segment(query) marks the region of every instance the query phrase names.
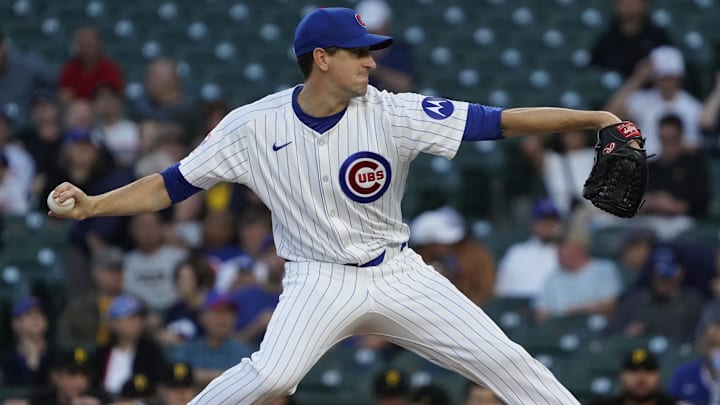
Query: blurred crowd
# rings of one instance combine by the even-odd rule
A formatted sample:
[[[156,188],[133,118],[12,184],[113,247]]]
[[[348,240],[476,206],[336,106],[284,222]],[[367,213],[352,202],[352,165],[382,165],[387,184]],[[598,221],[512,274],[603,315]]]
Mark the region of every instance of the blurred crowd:
[[[527,216],[529,239],[515,243],[497,257],[454,208],[446,206],[425,212],[410,221],[412,247],[480,307],[496,298],[525,298],[536,322],[578,315],[605,315],[612,333],[629,337],[661,335],[676,343],[695,344],[700,358],[675,370],[669,386],[660,386],[658,360],[643,347],[618,360],[620,395],[594,404],[676,403],[672,397],[696,404],[720,403],[720,245],[701,245],[676,238],[707,217],[712,195],[707,156],[718,149],[716,134],[720,133],[720,71],[712,88],[694,94],[683,88],[688,71],[684,56],[664,30],[651,22],[647,0],[615,0],[613,21],[593,45],[592,64],[622,73],[625,82],[602,107],[638,124],[646,138],[650,162],[650,181],[641,214],[622,223],[600,212],[581,197],[583,183],[594,161],[593,134],[573,132],[523,139],[522,155],[535,169],[544,191]],[[10,313],[15,342],[0,354],[0,385],[29,388],[27,397],[7,401],[6,405],[132,403],[183,404],[212,379],[257,349],[282,290],[284,260],[275,254],[270,211],[244,186],[222,183],[162,212],[126,218],[96,218],[70,223],[63,263],[65,305],[56,321],[48,318],[47,305],[31,295],[14,302]],[[48,61],[31,50],[17,48],[0,32],[0,107],[0,124],[0,215],[17,215],[46,210],[45,196],[58,184],[68,180],[91,194],[102,193],[163,169],[187,155],[232,107],[222,100],[203,102],[185,91],[174,60],[164,56],[147,64],[141,97],[127,101],[122,67],[103,50],[103,38],[95,27],[77,29],[68,61]],[[377,376],[374,387],[377,404],[449,404],[442,386],[413,387],[401,370],[388,369]],[[397,92],[417,90],[411,47],[401,42],[375,55],[378,65],[370,80],[375,86]],[[371,33],[392,34],[392,9],[382,0],[363,0],[356,6]],[[622,241],[609,258],[592,256],[596,230],[622,225]],[[371,349],[390,359],[401,350],[374,336],[359,336],[340,344]],[[488,389],[468,383],[464,404],[502,404]],[[292,397],[280,398],[274,404],[294,404]]]

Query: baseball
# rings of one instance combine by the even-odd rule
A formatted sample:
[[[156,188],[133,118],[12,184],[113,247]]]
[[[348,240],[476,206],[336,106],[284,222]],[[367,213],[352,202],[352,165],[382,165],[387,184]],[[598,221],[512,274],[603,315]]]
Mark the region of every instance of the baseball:
[[[69,212],[74,207],[75,203],[74,198],[70,198],[66,200],[61,204],[53,197],[51,192],[47,198],[47,204],[51,211],[57,214],[65,214]]]

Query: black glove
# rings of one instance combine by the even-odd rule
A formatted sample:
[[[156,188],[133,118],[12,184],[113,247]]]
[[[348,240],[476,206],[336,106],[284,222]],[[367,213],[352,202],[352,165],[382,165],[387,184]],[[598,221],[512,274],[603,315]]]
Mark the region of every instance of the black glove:
[[[639,130],[634,123],[626,121],[621,123],[608,126],[598,131],[597,142],[595,146],[596,154],[594,164],[590,174],[584,185],[583,197],[589,200],[597,207],[619,217],[629,218],[636,214],[641,205],[648,179],[647,155],[644,146],[644,141]],[[632,141],[637,141],[639,149],[633,147],[628,144]]]

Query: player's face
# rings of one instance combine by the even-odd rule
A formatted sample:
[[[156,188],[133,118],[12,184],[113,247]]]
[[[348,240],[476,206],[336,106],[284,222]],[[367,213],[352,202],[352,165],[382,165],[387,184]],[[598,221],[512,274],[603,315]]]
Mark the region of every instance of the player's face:
[[[366,94],[369,81],[369,74],[376,66],[374,59],[370,53],[369,48],[344,49],[337,49],[339,50],[328,58],[331,62],[328,72],[330,78],[339,89],[344,92],[350,97],[362,96]]]

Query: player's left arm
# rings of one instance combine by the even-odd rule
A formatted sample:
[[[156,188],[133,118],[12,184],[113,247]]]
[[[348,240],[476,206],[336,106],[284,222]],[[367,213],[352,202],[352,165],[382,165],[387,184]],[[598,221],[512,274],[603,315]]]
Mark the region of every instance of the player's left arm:
[[[528,135],[537,135],[577,130],[599,129],[622,121],[615,115],[606,111],[590,111],[548,107],[538,107],[534,108],[515,108],[503,110],[501,114],[501,127],[502,135],[506,137]]]

